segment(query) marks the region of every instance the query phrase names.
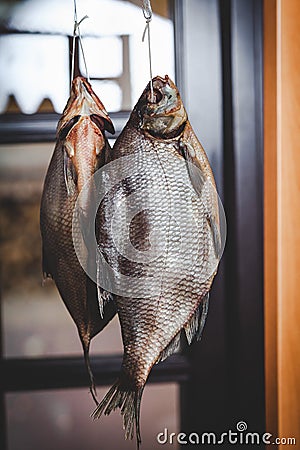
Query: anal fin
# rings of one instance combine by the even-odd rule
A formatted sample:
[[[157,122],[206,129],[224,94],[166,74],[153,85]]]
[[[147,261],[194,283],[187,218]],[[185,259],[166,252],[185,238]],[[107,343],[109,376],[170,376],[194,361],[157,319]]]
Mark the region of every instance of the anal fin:
[[[198,307],[190,320],[184,327],[184,329],[189,346],[190,345],[195,336],[198,331],[199,325],[199,318],[200,314],[199,307]]]
[[[171,355],[179,348],[180,344],[180,340],[181,330],[179,333],[178,332],[166,347],[161,353],[159,357],[156,362],[156,364],[164,360]]]
[[[195,337],[199,341],[202,335],[206,320],[208,312],[209,300],[209,292],[203,298],[199,306],[190,320],[184,327],[185,333],[187,338],[188,344],[192,344],[191,343]]]
[[[205,325],[208,312],[209,304],[209,293],[207,293],[204,297],[201,304],[202,305],[202,309],[201,314],[199,320],[199,326],[198,330],[196,334],[196,339],[199,341],[201,339],[203,331]]]

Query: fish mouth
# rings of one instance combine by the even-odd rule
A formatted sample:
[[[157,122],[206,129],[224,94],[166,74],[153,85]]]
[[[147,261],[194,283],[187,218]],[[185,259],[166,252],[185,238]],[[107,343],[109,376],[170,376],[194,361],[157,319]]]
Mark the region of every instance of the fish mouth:
[[[68,134],[73,127],[79,121],[80,117],[84,117],[89,116],[93,122],[97,125],[101,132],[107,131],[113,135],[115,131],[112,122],[104,106],[93,90],[89,82],[85,78],[77,76],[74,80],[73,79],[71,93],[68,102],[63,112],[62,117],[58,124],[58,135],[61,140],[66,138]]]
[[[177,88],[167,75],[164,78],[157,76],[152,80],[153,92],[152,94],[150,82],[146,88],[146,92],[145,99],[147,103],[145,110],[145,114],[152,115],[167,114],[172,112],[178,108],[178,103],[180,103],[180,99]]]
[[[153,91],[153,95],[152,95],[150,83],[147,87],[147,99],[149,104],[148,107],[150,111],[152,110],[159,114],[160,109],[162,111],[169,109],[176,106],[177,100],[177,88],[167,75],[163,78],[157,75],[152,81]]]
[[[57,136],[61,143],[64,154],[64,175],[66,187],[68,194],[72,194],[76,192],[80,192],[86,182],[105,161],[107,144],[105,136],[105,130],[114,133],[114,128],[110,118],[102,103],[93,90],[90,83],[84,77],[77,77],[73,80],[70,96],[61,118],[58,124],[57,132]]]
[[[142,119],[141,129],[148,132],[153,135],[168,138],[176,136],[181,133],[187,120],[187,115],[185,110],[177,88],[173,81],[172,81],[167,74],[164,78],[157,76],[152,80],[153,92],[149,83],[144,92],[139,103],[140,111],[140,115]]]

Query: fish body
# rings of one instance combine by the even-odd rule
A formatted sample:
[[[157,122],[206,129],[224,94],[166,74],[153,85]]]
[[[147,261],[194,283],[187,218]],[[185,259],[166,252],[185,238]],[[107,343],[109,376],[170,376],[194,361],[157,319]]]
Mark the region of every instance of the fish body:
[[[191,126],[178,91],[173,82],[166,76],[153,78],[153,98],[149,84],[140,98],[131,115],[128,122],[115,144],[111,156],[113,164],[125,158],[123,164],[136,165],[138,170],[125,178],[102,203],[99,214],[104,218],[100,223],[99,248],[116,275],[111,282],[122,331],[124,354],[119,378],[93,413],[93,418],[99,418],[102,413],[107,414],[119,407],[123,416],[126,438],[132,438],[136,430],[137,446],[141,443],[139,425],[140,403],[144,387],[153,365],[169,356],[178,348],[181,332],[185,331],[189,343],[195,338],[201,336],[207,313],[209,292],[216,272],[221,252],[221,240],[218,203],[213,174],[208,159]],[[121,225],[116,228],[120,236],[112,234],[113,214],[118,214]],[[126,233],[128,233],[134,257],[126,259]],[[157,249],[156,257],[140,259],[150,248]],[[139,211],[132,219],[130,210],[140,202]],[[122,295],[122,284],[118,285],[123,276],[127,276],[123,289],[126,294]],[[118,253],[115,248],[116,241],[120,243]],[[134,195],[134,205],[129,199]],[[117,207],[123,199],[123,205]]]
[[[103,105],[93,91],[90,84],[84,78],[78,77],[73,80],[70,97],[57,127],[57,139],[53,155],[49,165],[45,180],[41,203],[40,218],[40,224],[42,239],[42,255],[44,276],[53,278],[64,302],[76,325],[83,347],[87,367],[91,382],[91,391],[95,400],[95,388],[89,360],[89,348],[91,339],[102,330],[112,318],[116,312],[113,302],[108,304],[103,319],[99,314],[97,286],[86,274],[78,260],[74,248],[72,232],[72,220],[75,204],[79,194],[85,184],[104,163],[106,155],[111,150],[105,135],[105,130],[113,132],[113,125]],[[83,217],[88,214],[88,209],[93,193],[86,194],[83,204]]]

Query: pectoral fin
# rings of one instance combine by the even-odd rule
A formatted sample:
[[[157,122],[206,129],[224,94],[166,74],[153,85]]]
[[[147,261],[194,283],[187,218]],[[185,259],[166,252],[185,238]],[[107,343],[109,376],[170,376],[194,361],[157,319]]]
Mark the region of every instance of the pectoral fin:
[[[214,216],[210,215],[207,216],[207,221],[209,226],[211,230],[213,241],[216,258],[220,259],[221,255],[222,245],[221,243],[220,228],[218,223]]]
[[[218,214],[219,216],[218,198],[215,186],[210,180],[208,176],[205,172],[205,162],[203,162],[203,168],[200,160],[197,156],[199,153],[199,149],[193,147],[190,143],[180,140],[179,143],[179,149],[180,153],[185,159],[187,164],[187,168],[192,185],[198,197],[201,197],[204,185],[207,183],[207,187],[210,197],[213,207],[206,207],[207,211],[207,221],[211,230],[216,258],[220,259],[222,247],[220,229]]]
[[[187,168],[191,182],[198,196],[201,196],[202,189],[206,180],[205,176],[201,168],[201,166],[197,158],[192,154],[195,154],[194,149],[190,148],[190,144],[186,143],[181,139],[179,142],[179,150],[181,155],[183,156],[187,163]]]

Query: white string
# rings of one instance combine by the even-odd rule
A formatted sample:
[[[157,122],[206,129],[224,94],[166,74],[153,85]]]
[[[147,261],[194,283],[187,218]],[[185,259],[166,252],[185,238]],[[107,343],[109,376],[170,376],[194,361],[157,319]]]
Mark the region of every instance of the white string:
[[[78,23],[77,16],[77,9],[76,0],[74,0],[74,28],[73,33],[72,54],[71,74],[70,87],[71,90],[72,86],[72,82],[74,77],[75,61],[75,43],[77,36],[79,39],[79,43],[81,50],[85,68],[86,73],[86,77],[90,83],[90,79],[87,67],[84,51],[83,49],[82,38],[80,31],[80,24],[89,16],[85,15]]]
[[[152,78],[153,80],[152,65],[151,45],[150,34],[150,23],[152,19],[152,14],[151,1],[149,0],[142,0],[142,8],[144,17],[146,21],[146,25],[143,33],[142,40],[144,42],[147,31],[148,43],[148,52],[149,60],[150,82],[151,100],[153,103],[154,99],[153,84]]]

